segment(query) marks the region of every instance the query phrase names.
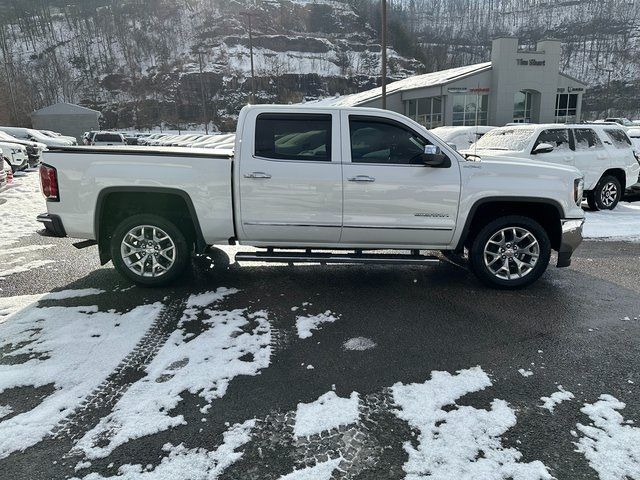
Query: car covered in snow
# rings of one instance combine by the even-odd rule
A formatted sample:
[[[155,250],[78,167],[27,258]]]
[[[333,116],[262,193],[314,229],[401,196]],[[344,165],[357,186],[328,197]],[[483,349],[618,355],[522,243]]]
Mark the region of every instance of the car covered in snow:
[[[115,132],[110,132],[107,131],[103,132],[95,132],[90,140],[90,146],[120,146],[127,145],[123,135],[119,133]]]
[[[76,145],[77,141],[63,138],[56,138],[48,136],[37,130],[20,127],[10,127],[0,126],[0,130],[10,135],[19,139],[37,142],[47,145],[47,147],[60,147]]]
[[[13,172],[24,170],[29,166],[26,147],[18,144],[4,142],[0,141],[0,151],[2,155],[10,164]]]
[[[444,126],[429,130],[451,146],[455,147],[459,151],[468,149],[473,144],[479,140],[482,136],[496,127],[490,126]]]
[[[613,209],[621,199],[625,190],[636,184],[640,175],[640,159],[624,129],[618,125],[593,123],[570,125],[563,124],[519,125],[497,128],[489,132],[463,153],[467,155],[497,157],[507,160],[526,159],[575,167],[584,175],[584,188],[589,207],[595,210]]]
[[[154,148],[63,148],[47,151],[40,172],[48,212],[38,217],[50,235],[77,237],[97,242],[102,263],[112,260],[119,272],[136,283],[152,286],[168,284],[189,266],[191,253],[211,252],[211,245],[240,243],[267,249],[259,252],[238,252],[234,260],[285,263],[430,265],[440,261],[432,254],[421,254],[421,250],[468,251],[471,268],[481,281],[498,288],[518,288],[531,284],[545,272],[553,250],[558,251],[558,267],[568,267],[573,251],[580,244],[583,221],[581,174],[573,167],[502,158],[467,159],[419,124],[398,113],[370,108],[259,105],[244,107],[240,113],[234,150],[219,153],[214,149]]]
[[[29,167],[36,167],[40,162],[42,153],[47,147],[46,145],[39,142],[34,142],[32,141],[19,139],[4,132],[0,131],[0,142],[17,144],[25,147],[27,152]]]

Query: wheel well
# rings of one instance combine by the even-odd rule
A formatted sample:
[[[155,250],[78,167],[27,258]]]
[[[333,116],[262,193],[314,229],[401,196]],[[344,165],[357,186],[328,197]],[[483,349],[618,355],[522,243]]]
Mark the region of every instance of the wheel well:
[[[201,233],[192,214],[192,207],[183,196],[177,193],[155,192],[151,191],[127,192],[109,192],[99,198],[96,213],[96,232],[98,243],[101,263],[104,264],[111,259],[110,250],[110,242],[112,233],[119,223],[126,218],[138,214],[152,214],[161,216],[169,220],[177,226],[183,233],[188,242],[200,246],[201,242]]]
[[[473,216],[466,232],[463,245],[469,247],[480,230],[489,223],[497,218],[509,215],[519,215],[531,218],[540,224],[545,230],[549,236],[552,248],[557,250],[560,246],[562,233],[561,226],[561,213],[556,206],[548,203],[538,202],[525,202],[497,201],[480,204],[475,211],[470,214]]]
[[[626,176],[624,171],[620,169],[609,169],[603,173],[602,178],[603,178],[608,175],[613,176],[618,179],[621,185],[621,189],[623,193],[624,192],[626,188]]]

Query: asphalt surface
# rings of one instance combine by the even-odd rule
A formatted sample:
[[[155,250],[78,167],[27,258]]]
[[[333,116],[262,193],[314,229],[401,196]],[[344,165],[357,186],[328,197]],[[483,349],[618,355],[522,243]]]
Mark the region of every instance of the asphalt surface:
[[[282,335],[269,366],[258,375],[234,377],[226,393],[203,416],[201,399],[185,391],[175,412],[185,415],[186,424],[129,442],[77,474],[73,468],[80,459],[69,455],[74,439],[97,424],[110,408],[97,408],[75,425],[73,435],[58,435],[0,460],[1,479],[58,479],[96,472],[114,476],[122,464],[158,465],[165,455],[161,447],[168,442],[212,449],[230,424],[256,418],[264,428],[245,448],[243,457],[224,471],[222,479],[274,479],[317,461],[313,445],[297,445],[284,434],[299,402],[310,403],[333,388],[342,398],[354,391],[361,393],[363,410],[374,404],[366,429],[377,445],[367,462],[354,462],[340,478],[377,479],[405,478],[402,467],[408,456],[402,445],[412,435],[410,427],[389,413],[387,389],[397,383],[425,382],[434,370],[453,372],[479,365],[492,377],[492,387],[466,395],[458,403],[486,409],[494,399],[504,399],[515,409],[518,423],[502,437],[503,446],[517,448],[523,455],[521,461],[541,460],[557,479],[598,479],[598,475],[576,448],[571,430],[590,420],[579,410],[584,402],[594,403],[601,394],[609,394],[626,403],[623,418],[640,422],[640,320],[640,252],[639,243],[613,242],[585,242],[576,254],[572,267],[563,270],[550,267],[544,278],[526,290],[511,292],[489,290],[480,285],[464,266],[445,261],[435,267],[305,266],[232,266],[228,269],[208,269],[200,261],[193,274],[185,276],[175,287],[159,289],[132,288],[110,265],[99,267],[96,247],[76,251],[69,240],[31,236],[19,244],[55,244],[56,248],[31,253],[56,259],[56,263],[27,272],[14,274],[0,282],[0,296],[35,294],[64,289],[99,288],[107,292],[90,299],[103,311],[126,311],[138,305],[155,302],[183,302],[190,293],[210,291],[220,287],[236,287],[240,292],[224,300],[223,308],[266,308]],[[315,333],[311,339],[298,339],[294,333],[296,314],[290,307],[312,301],[315,310],[338,312],[340,320]],[[45,397],[51,390],[23,388],[0,393],[0,405],[30,405]],[[553,414],[539,407],[541,398],[557,390],[558,383],[574,394],[576,399],[558,406]],[[354,337],[367,337],[378,345],[371,350],[345,351],[343,342]],[[183,311],[176,309],[163,325],[169,335]],[[84,305],[82,298],[48,302],[57,305]],[[521,367],[534,373],[526,378],[518,372]],[[300,366],[312,363],[313,371]]]

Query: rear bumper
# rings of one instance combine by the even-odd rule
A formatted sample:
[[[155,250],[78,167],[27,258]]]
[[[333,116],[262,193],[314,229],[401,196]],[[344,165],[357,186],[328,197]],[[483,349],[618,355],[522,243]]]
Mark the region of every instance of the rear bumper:
[[[43,232],[39,232],[42,236],[59,237],[66,237],[66,232],[64,228],[63,224],[59,216],[47,213],[38,215],[37,221],[43,223],[45,229]]]
[[[562,229],[562,234],[560,246],[558,250],[558,256],[557,267],[567,267],[571,265],[571,258],[573,253],[583,241],[582,232],[585,219],[561,219]]]

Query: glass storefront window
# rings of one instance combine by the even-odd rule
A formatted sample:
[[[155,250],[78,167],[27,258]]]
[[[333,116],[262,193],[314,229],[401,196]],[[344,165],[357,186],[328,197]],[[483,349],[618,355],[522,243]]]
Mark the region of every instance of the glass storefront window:
[[[441,97],[428,97],[415,100],[409,100],[405,101],[406,115],[424,126],[428,129],[434,128],[442,125],[442,104]]]
[[[532,96],[531,92],[524,91],[520,91],[514,94],[514,104],[513,123],[531,123],[531,114]]]
[[[577,123],[577,112],[578,94],[557,94],[556,100],[555,121],[557,123]]]
[[[488,95],[466,94],[451,95],[453,111],[452,126],[464,126],[487,125],[488,113]]]

